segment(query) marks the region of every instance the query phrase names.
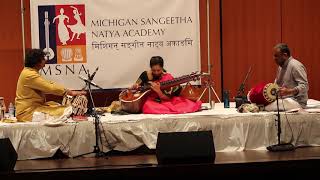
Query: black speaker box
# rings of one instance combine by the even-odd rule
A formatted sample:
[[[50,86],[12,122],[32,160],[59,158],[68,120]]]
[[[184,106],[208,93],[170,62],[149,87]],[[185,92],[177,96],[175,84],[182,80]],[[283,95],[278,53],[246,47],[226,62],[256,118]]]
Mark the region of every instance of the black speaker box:
[[[9,138],[4,138],[6,139],[0,139],[0,172],[4,172],[13,171],[17,160],[18,155],[17,154]]]
[[[215,159],[215,149],[213,139],[212,131],[198,131],[196,132],[181,132],[163,133],[159,133],[158,136],[156,148],[156,156],[159,164],[186,164],[209,163],[214,163]]]

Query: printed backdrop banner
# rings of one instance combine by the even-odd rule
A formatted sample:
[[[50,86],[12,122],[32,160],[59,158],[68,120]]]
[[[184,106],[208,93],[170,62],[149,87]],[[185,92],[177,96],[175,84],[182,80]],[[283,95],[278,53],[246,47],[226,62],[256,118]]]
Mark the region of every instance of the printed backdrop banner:
[[[124,88],[132,85],[143,71],[149,69],[149,61],[152,56],[163,56],[166,70],[176,77],[200,70],[199,12],[199,0],[77,0],[30,0],[31,16],[32,48],[42,48],[46,53],[47,65],[39,72],[48,79],[58,82],[71,89],[80,89],[85,85],[78,75],[87,77],[87,69],[92,74],[98,66],[99,68],[93,81],[103,88]]]

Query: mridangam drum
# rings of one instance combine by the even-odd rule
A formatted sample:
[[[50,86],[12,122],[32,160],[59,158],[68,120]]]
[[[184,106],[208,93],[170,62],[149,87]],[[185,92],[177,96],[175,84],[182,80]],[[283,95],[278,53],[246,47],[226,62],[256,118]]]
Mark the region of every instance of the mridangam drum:
[[[254,103],[258,105],[267,105],[271,103],[276,100],[276,95],[277,91],[279,88],[277,84],[273,83],[261,83],[250,90],[247,97],[248,97],[248,100],[252,103]]]
[[[74,97],[67,95],[63,97],[62,105],[66,106],[70,106],[71,105],[73,110],[73,114],[77,116],[80,115],[84,115],[87,111],[87,107],[88,101],[86,96],[85,95],[81,95]]]

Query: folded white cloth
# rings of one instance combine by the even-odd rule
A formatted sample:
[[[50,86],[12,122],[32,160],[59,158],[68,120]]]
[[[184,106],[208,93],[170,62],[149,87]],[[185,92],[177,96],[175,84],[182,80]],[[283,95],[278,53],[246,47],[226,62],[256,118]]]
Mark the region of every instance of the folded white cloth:
[[[70,117],[73,111],[72,106],[70,106],[65,109],[63,114],[60,116],[52,116],[46,113],[38,112],[34,112],[33,115],[32,122],[39,122],[43,125],[48,126],[62,126]]]
[[[289,111],[295,109],[300,109],[302,108],[300,104],[298,102],[291,98],[286,98],[284,99],[279,99],[279,110],[282,111]],[[270,112],[271,111],[277,111],[277,101],[275,101],[269,104],[270,105],[265,106],[265,110]]]

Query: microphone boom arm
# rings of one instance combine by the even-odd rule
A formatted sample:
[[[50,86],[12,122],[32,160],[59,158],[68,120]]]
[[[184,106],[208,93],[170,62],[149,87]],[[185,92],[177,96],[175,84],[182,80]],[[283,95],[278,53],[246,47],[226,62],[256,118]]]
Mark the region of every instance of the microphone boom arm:
[[[242,96],[244,93],[245,88],[245,84],[247,80],[250,73],[251,73],[252,67],[251,65],[250,67],[243,82],[241,84],[238,90],[237,95],[238,96]]]

